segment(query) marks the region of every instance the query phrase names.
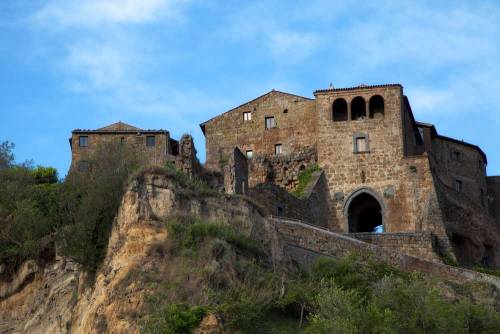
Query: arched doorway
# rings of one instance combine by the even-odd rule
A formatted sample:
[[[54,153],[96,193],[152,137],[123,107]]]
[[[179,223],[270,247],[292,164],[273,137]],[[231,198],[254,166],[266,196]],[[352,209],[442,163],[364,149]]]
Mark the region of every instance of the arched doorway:
[[[350,200],[347,210],[348,218],[348,229],[349,233],[372,232],[380,233],[384,232],[382,208],[378,200],[368,192],[361,192]]]

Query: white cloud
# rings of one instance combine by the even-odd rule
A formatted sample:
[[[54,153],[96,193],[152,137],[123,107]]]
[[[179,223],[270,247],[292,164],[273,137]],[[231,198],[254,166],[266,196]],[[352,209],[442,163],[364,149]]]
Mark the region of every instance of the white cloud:
[[[179,0],[88,0],[84,1],[66,0],[55,0],[50,2],[35,15],[38,20],[66,27],[74,26],[79,27],[84,26],[88,27],[103,24],[135,24],[151,22],[163,17],[175,18],[179,18],[179,7],[187,1]]]

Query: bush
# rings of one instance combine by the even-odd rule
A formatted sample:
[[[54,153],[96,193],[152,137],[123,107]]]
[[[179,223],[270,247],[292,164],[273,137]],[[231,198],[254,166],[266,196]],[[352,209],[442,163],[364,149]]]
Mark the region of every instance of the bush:
[[[23,261],[30,259],[38,259],[47,247],[50,247],[52,236],[55,232],[57,224],[58,200],[60,185],[57,178],[57,171],[53,168],[38,167],[34,168],[28,163],[16,164],[11,149],[15,146],[5,141],[0,147],[0,256],[0,263],[7,265],[5,275],[10,276]]]
[[[60,208],[62,227],[59,231],[58,237],[61,247],[62,254],[83,265],[86,270],[95,271],[104,257],[113,221],[118,211],[126,185],[130,175],[140,168],[145,160],[139,152],[129,146],[113,141],[100,143],[93,154],[83,159],[89,162],[91,167],[88,172],[70,171],[62,188],[60,200]]]
[[[149,315],[147,320],[144,323],[141,331],[145,333],[157,334],[190,334],[195,327],[200,323],[202,319],[207,313],[207,308],[196,306],[192,307],[185,304],[176,304],[176,303],[164,305],[153,297],[150,297],[149,302],[160,306],[153,314]]]

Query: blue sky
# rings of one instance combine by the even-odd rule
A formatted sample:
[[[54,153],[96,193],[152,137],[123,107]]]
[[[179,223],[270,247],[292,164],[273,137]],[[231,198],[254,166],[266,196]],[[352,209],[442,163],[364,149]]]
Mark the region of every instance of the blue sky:
[[[195,138],[200,158],[204,161],[204,142],[199,123],[274,88],[280,90],[311,97],[314,90],[328,87],[331,82],[336,87],[364,84],[402,83],[418,120],[434,123],[441,134],[465,140],[481,146],[489,158],[488,174],[500,174],[500,62],[500,1],[262,1],[132,0],[0,0],[0,141],[9,140],[16,144],[17,160],[34,159],[37,164],[56,166],[64,176],[70,163],[69,135],[73,128],[98,128],[119,120],[144,128],[162,128],[170,130],[174,137],[190,132]]]

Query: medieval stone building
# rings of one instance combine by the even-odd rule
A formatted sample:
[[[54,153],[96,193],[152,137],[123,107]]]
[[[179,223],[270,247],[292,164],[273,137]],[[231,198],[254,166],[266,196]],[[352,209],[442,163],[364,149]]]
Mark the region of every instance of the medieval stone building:
[[[500,266],[500,180],[486,175],[487,158],[483,151],[475,145],[440,135],[433,125],[415,121],[408,99],[399,84],[382,85],[320,90],[314,92],[314,99],[294,95],[274,90],[201,124],[201,128],[206,138],[206,169],[224,172],[228,161],[232,161],[236,147],[247,157],[248,164],[239,164],[248,167],[248,193],[268,208],[273,214],[298,219],[364,240],[435,261],[452,258],[464,265],[472,266],[481,264],[496,267]],[[289,194],[298,186],[298,175],[310,166],[318,168],[304,196],[298,198]]]

